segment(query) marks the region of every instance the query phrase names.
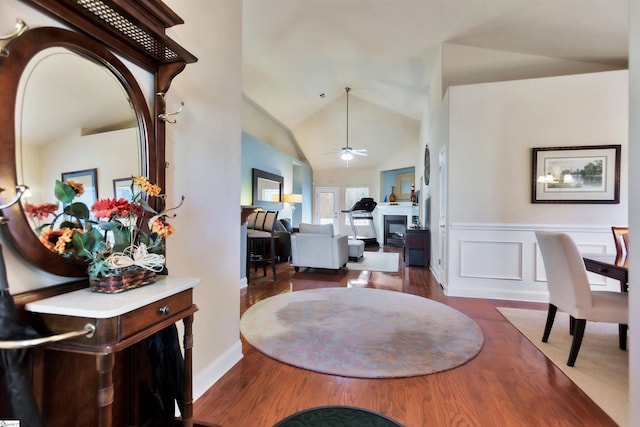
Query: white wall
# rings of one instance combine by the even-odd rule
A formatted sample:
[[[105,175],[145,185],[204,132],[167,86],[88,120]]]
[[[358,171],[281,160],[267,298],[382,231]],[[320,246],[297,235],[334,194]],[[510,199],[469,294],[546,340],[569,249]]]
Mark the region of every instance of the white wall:
[[[640,116],[640,2],[630,0],[629,5],[630,11],[629,32],[629,54],[630,106],[629,116],[635,119],[629,121],[629,164],[634,166],[640,163],[640,123],[636,118]],[[640,327],[640,292],[631,288],[629,293],[630,301],[630,330],[631,337],[629,344],[630,377],[630,391],[629,402],[640,402],[640,343],[638,331]],[[631,230],[630,253],[640,253],[640,241],[637,237],[640,226],[640,168],[632,167],[629,172],[629,225]],[[640,263],[632,260],[630,264],[630,280],[638,282],[635,278],[640,276]],[[629,420],[640,420],[640,405],[631,403]]]
[[[424,180],[420,183],[422,199],[421,206],[423,219],[427,214],[429,219],[427,225],[431,231],[431,270],[440,284],[447,283],[446,274],[446,267],[447,259],[439,254],[447,249],[440,246],[446,246],[446,229],[439,226],[439,214],[442,203],[446,202],[446,198],[441,198],[440,192],[441,180],[439,165],[439,155],[442,149],[448,147],[449,137],[449,96],[448,92],[442,97],[442,67],[438,64],[430,82],[429,104],[426,108],[422,122],[421,135],[422,143],[417,156],[422,159],[426,145],[430,150],[430,177],[428,186],[424,184]],[[448,167],[442,172],[446,176]],[[441,62],[441,55],[438,55],[438,61]],[[439,237],[442,232],[443,238]]]
[[[40,146],[25,156],[32,167],[25,169],[25,180],[35,196],[31,203],[56,202],[53,192],[55,181],[61,179],[61,173],[97,168],[98,198],[114,198],[113,185],[113,179],[127,178],[140,173],[141,164],[138,132],[136,128],[131,128],[84,136],[80,135],[80,129],[75,129],[60,140]],[[27,171],[40,175],[39,179],[28,179]]]
[[[449,172],[448,211],[449,233],[448,241],[448,281],[444,286],[448,295],[457,295],[546,301],[545,283],[539,280],[539,261],[533,232],[537,229],[558,229],[573,233],[575,241],[587,251],[615,252],[610,231],[611,225],[627,225],[628,193],[628,71],[612,71],[607,72],[451,87],[449,91]],[[599,144],[622,144],[621,191],[620,204],[531,204],[531,147],[594,145]],[[615,290],[619,284],[611,282],[601,285]]]
[[[403,168],[414,165],[413,152],[418,143],[420,125],[419,121],[387,109],[363,99],[352,93],[349,98],[349,146],[356,149],[368,149],[371,156],[375,152],[381,158],[386,158],[385,166],[380,166],[382,170]],[[337,151],[346,144],[345,97],[332,101],[314,114],[292,128],[293,133],[304,148],[315,174],[319,170],[335,168],[333,160],[338,156]],[[364,159],[357,157],[350,162],[349,169],[358,169]],[[411,162],[406,162],[406,149],[411,150]]]
[[[345,167],[341,169],[323,170],[314,171],[313,183],[314,201],[315,204],[315,191],[317,187],[330,187],[334,186],[339,188],[339,211],[345,209],[349,209],[353,206],[345,206],[345,192],[347,187],[358,186],[368,186],[370,196],[378,203],[382,202],[375,196],[381,192],[379,188],[380,176],[380,171],[377,169],[353,169]],[[345,222],[346,214],[340,212],[340,234],[351,235],[352,231],[349,225]],[[363,235],[370,235],[368,226],[363,229]],[[378,240],[382,245],[381,235],[377,229]],[[360,233],[360,227],[356,230]]]
[[[627,170],[628,142],[628,71],[612,71],[608,72],[450,87],[450,196],[452,202],[449,213],[451,222],[610,224],[614,223],[626,225],[628,201]],[[586,145],[622,144],[621,201],[616,205],[559,205],[531,204],[531,148]]]
[[[302,162],[307,163],[307,161],[299,147],[292,133],[283,125],[251,100],[245,96],[242,105],[242,130],[267,143],[278,150]]]
[[[185,110],[178,118],[178,124],[168,126],[167,145],[167,159],[170,164],[167,174],[167,190],[177,198],[181,193],[186,196],[185,203],[173,221],[177,231],[168,242],[167,251],[168,267],[171,274],[201,277],[202,281],[195,291],[194,297],[200,311],[195,314],[194,329],[194,398],[198,397],[214,382],[242,357],[239,337],[240,241],[240,178],[242,78],[241,56],[242,52],[242,2],[238,0],[193,0],[188,2],[172,0],[166,2],[186,23],[175,27],[167,32],[200,59],[198,63],[190,65],[176,78],[168,95],[168,103],[185,100]]]
[[[489,82],[494,82],[537,77],[546,77],[615,70],[620,68],[589,62],[582,62],[528,54],[489,49],[451,43],[442,43],[443,89],[441,93],[444,94],[450,86]]]

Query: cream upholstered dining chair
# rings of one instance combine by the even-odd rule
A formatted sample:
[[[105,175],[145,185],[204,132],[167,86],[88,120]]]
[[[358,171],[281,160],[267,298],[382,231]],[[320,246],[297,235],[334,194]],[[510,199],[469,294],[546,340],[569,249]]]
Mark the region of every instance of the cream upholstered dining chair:
[[[558,307],[571,316],[572,324],[569,329],[573,331],[573,337],[567,365],[574,366],[581,344],[587,320],[591,321],[615,323],[619,324],[619,348],[626,351],[628,315],[628,294],[623,292],[607,291],[591,291],[583,260],[576,245],[569,235],[564,233],[544,231],[535,231],[536,236],[542,255],[547,278],[547,282],[549,293],[549,302],[548,313],[542,341],[547,343]]]

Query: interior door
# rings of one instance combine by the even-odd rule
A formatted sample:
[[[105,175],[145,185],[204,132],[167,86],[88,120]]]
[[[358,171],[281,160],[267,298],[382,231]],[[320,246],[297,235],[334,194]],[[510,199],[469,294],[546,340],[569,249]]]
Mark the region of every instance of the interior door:
[[[315,214],[314,216],[316,224],[333,224],[334,234],[339,234],[339,187],[316,187]]]
[[[447,180],[447,155],[446,146],[440,150],[439,157],[439,206],[438,229],[438,251],[437,274],[441,284],[446,286],[447,282],[446,276],[447,252]]]

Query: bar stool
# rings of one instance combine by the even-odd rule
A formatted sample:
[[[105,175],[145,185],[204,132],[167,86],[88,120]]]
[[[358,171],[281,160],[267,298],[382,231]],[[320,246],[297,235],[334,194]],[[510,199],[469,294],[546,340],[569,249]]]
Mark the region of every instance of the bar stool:
[[[276,279],[275,244],[275,224],[278,213],[277,211],[261,211],[256,214],[254,223],[249,222],[247,229],[247,263],[246,270],[248,283],[250,279],[251,266],[254,266],[256,272],[259,265],[263,267],[263,276],[267,275],[266,270],[267,264],[271,264],[274,282]]]

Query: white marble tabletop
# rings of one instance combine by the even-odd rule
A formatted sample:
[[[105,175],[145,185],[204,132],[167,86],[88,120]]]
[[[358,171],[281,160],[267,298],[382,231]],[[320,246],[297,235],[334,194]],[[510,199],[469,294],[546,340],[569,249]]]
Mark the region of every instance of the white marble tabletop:
[[[108,318],[118,316],[130,312],[146,305],[194,287],[200,282],[200,278],[188,277],[157,276],[157,281],[153,284],[120,293],[110,294],[92,292],[89,288],[83,289],[28,303],[25,307],[27,311],[46,314],[54,314],[72,316],[98,318]]]

